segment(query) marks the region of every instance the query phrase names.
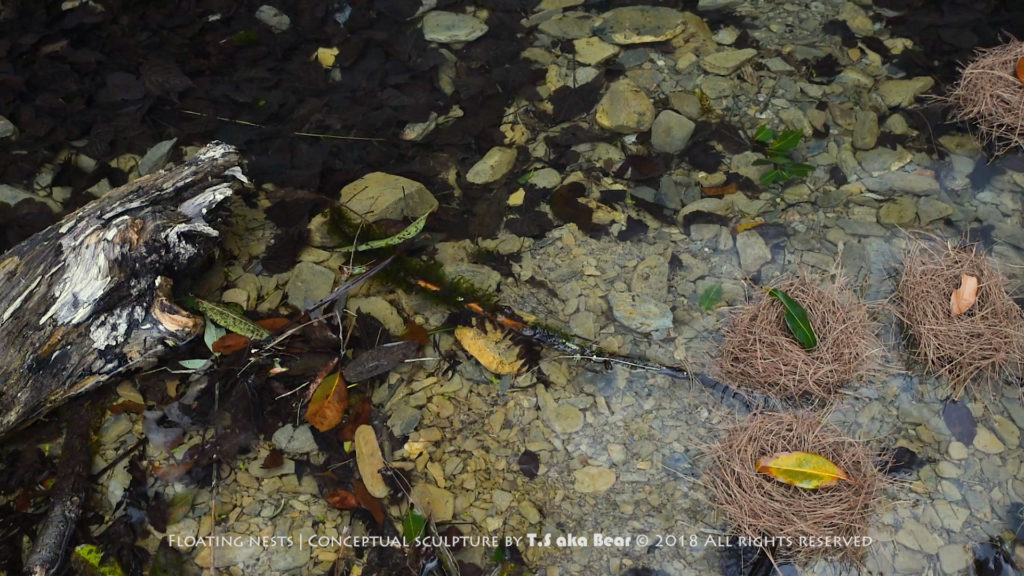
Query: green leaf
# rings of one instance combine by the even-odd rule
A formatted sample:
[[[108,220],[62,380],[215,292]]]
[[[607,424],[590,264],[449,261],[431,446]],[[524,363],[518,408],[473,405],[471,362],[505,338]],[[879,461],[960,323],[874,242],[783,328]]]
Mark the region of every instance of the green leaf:
[[[226,330],[219,325],[215,323],[208,317],[206,319],[204,334],[204,342],[209,350],[213,353],[213,343],[215,342],[226,334]]]
[[[754,140],[758,142],[766,143],[771,141],[775,138],[776,134],[773,130],[764,125],[759,125],[755,131]]]
[[[261,340],[270,336],[270,332],[255,322],[225,305],[215,303],[196,298],[195,303],[198,310],[206,315],[207,319],[234,333],[247,337],[253,340]],[[206,343],[212,349],[212,343],[220,337]]]
[[[426,520],[424,516],[410,506],[406,515],[402,522],[403,536],[406,542],[411,543],[417,538],[422,536],[425,532]]]
[[[775,169],[764,174],[760,179],[761,184],[765,186],[769,186],[775,183],[785,181],[789,179],[789,175],[784,171],[779,169]]]
[[[810,174],[814,170],[814,166],[801,163],[791,162],[785,168],[791,173],[792,177],[804,177]]]
[[[771,143],[769,147],[770,155],[785,155],[799,144],[804,135],[801,130],[786,130],[781,133]]]
[[[699,306],[702,312],[708,312],[714,308],[720,301],[723,293],[723,286],[715,284],[717,285],[708,286],[702,293],[699,298]]]
[[[367,242],[353,247],[344,247],[337,250],[342,253],[351,251],[358,252],[369,250],[374,250],[399,244],[417,235],[424,227],[426,220],[430,213],[430,211],[417,219],[402,231],[395,235],[384,239]]]
[[[807,351],[812,350],[818,345],[817,337],[808,319],[806,311],[800,304],[783,291],[773,288],[767,290],[769,295],[778,299],[783,305],[785,309],[785,320],[788,327],[793,335],[803,346]]]
[[[183,367],[189,370],[197,371],[201,371],[213,364],[210,359],[202,358],[193,359],[179,360],[178,363]]]
[[[767,165],[771,166],[772,165],[776,165],[774,164],[776,163],[769,159],[757,159],[752,162],[752,165],[759,166]]]

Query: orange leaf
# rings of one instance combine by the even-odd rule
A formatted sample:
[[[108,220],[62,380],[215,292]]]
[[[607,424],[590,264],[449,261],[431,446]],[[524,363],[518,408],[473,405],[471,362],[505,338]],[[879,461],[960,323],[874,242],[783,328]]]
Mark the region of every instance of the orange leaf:
[[[340,489],[336,489],[323,494],[326,501],[333,507],[340,510],[352,510],[358,508],[359,504],[356,495],[345,490]]]
[[[359,426],[370,423],[372,412],[372,404],[369,398],[361,396],[353,401],[353,406],[348,419],[339,431],[339,439],[344,442],[350,442],[354,441],[355,431]]]
[[[513,374],[518,372],[524,361],[519,356],[520,348],[505,338],[502,331],[488,324],[485,332],[474,327],[460,326],[455,329],[456,338],[466,351],[491,372],[498,375]]]
[[[317,429],[323,432],[331,429],[337,426],[343,418],[347,407],[348,390],[338,371],[324,378],[310,399],[306,414],[306,420]]]
[[[735,227],[735,233],[738,234],[744,231],[755,228],[763,224],[763,222],[757,221],[752,221],[748,222],[742,223]]]
[[[380,501],[369,493],[364,484],[360,479],[353,479],[353,489],[355,496],[361,507],[369,511],[378,525],[384,523],[384,511]]]
[[[413,341],[425,346],[430,343],[429,334],[424,327],[413,321],[409,321],[406,325],[406,331],[402,334],[400,338],[407,341]]]
[[[230,354],[243,350],[249,345],[250,338],[234,333],[227,333],[212,344],[212,349],[215,353]]]
[[[759,458],[756,463],[757,472],[767,474],[784,483],[807,489],[814,489],[835,485],[840,479],[853,482],[843,470],[826,458],[817,454],[802,452],[781,452],[768,457]]]
[[[962,314],[968,310],[975,304],[977,299],[978,283],[977,277],[966,274],[962,274],[960,287],[952,292],[950,302],[951,312],[953,316]]]
[[[702,187],[702,191],[705,196],[719,197],[735,193],[737,190],[737,184],[735,182],[717,187]]]
[[[1016,73],[1019,80],[1024,84],[1024,57],[1018,60],[1016,67]]]
[[[257,324],[269,331],[273,333],[279,330],[291,322],[288,318],[280,317],[276,317],[272,318],[266,318],[257,321]]]

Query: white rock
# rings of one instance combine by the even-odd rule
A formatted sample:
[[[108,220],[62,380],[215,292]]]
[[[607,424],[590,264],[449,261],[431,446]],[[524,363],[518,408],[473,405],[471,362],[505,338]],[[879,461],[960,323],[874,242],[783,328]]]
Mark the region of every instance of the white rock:
[[[448,43],[469,42],[482,36],[488,31],[488,27],[484,22],[470,15],[444,11],[434,10],[426,14],[423,18],[423,31],[424,37],[428,42]]]
[[[290,18],[275,7],[268,5],[262,5],[257,10],[255,14],[256,18],[268,26],[276,33],[280,33],[286,31],[290,26]]]
[[[474,184],[486,184],[499,180],[507,174],[514,166],[517,155],[516,149],[497,146],[490,149],[483,158],[471,167],[466,176],[467,181]]]

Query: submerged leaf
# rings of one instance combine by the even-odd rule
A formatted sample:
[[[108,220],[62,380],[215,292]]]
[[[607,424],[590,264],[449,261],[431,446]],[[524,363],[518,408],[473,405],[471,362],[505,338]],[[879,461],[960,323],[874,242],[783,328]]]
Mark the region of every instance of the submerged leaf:
[[[524,361],[518,357],[520,351],[519,347],[504,338],[502,331],[488,324],[487,333],[472,327],[462,326],[455,328],[455,334],[456,338],[466,351],[491,372],[498,375],[513,374],[518,372]]]
[[[978,284],[978,278],[974,276],[966,274],[962,274],[960,287],[952,292],[950,300],[951,313],[955,316],[964,313],[972,307],[977,301]]]
[[[405,540],[411,542],[420,537],[424,534],[426,525],[426,520],[424,516],[416,510],[410,506],[406,515],[402,523],[402,532]]]
[[[343,418],[347,407],[348,390],[338,371],[324,378],[310,399],[306,414],[306,420],[321,432],[329,430],[337,426]]]
[[[955,439],[968,446],[972,445],[977,433],[977,425],[976,420],[972,412],[965,404],[950,399],[944,402],[942,414],[944,422]]]
[[[769,295],[779,300],[783,305],[785,309],[785,321],[792,334],[803,346],[807,350],[812,350],[816,347],[818,342],[817,337],[810,323],[805,309],[791,297],[783,291],[773,288],[767,290]]]
[[[197,309],[208,317],[207,319],[230,331],[253,339],[260,340],[270,336],[270,331],[227,306],[195,298],[194,302]]]
[[[780,452],[768,457],[759,458],[756,463],[757,472],[767,474],[784,483],[807,489],[815,489],[835,485],[840,479],[852,482],[845,471],[826,458],[817,454],[805,452]]]
[[[716,284],[707,287],[702,293],[699,298],[699,306],[702,312],[709,312],[720,302],[723,294],[723,286]]]

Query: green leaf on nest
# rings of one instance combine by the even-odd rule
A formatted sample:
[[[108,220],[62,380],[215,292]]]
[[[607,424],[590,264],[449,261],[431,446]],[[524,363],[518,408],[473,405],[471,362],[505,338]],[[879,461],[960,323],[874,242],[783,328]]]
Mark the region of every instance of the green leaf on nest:
[[[807,312],[802,306],[786,293],[778,289],[772,288],[767,290],[767,294],[777,299],[783,304],[785,311],[785,321],[792,334],[803,346],[808,351],[812,350],[816,347],[818,342],[817,337],[808,319]]]

